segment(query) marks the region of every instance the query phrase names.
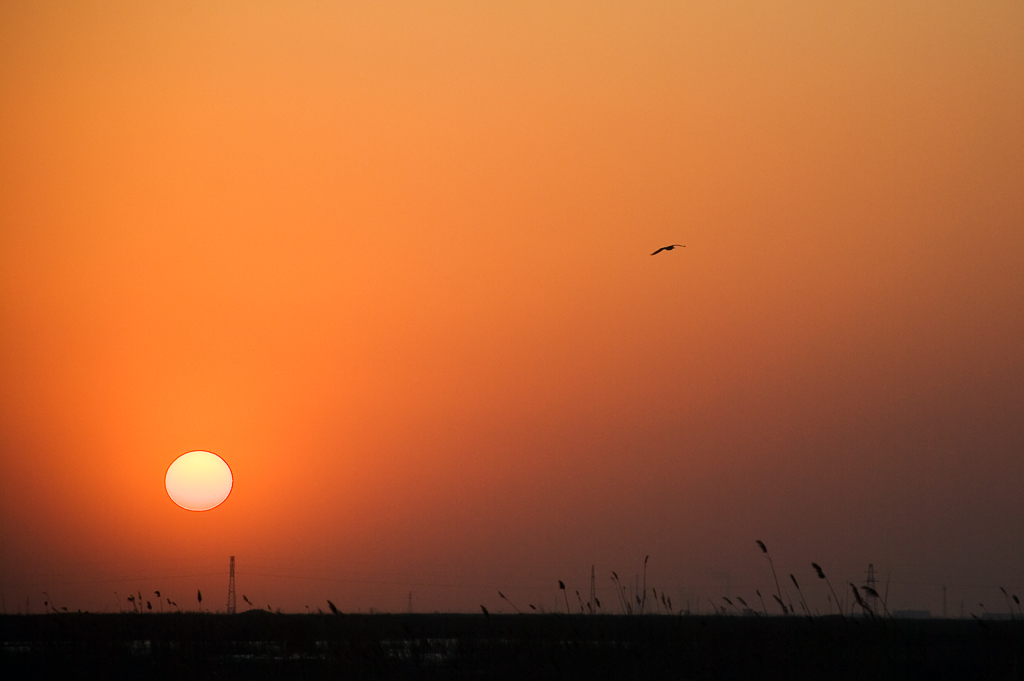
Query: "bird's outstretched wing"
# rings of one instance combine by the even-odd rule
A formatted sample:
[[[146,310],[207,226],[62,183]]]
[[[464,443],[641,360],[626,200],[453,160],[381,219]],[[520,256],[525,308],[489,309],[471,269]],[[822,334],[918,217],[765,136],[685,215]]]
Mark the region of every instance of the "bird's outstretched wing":
[[[664,247],[657,249],[655,252],[651,253],[652,256],[657,254],[661,252],[662,251],[666,250],[666,247]]]
[[[650,255],[655,255],[663,251],[672,250],[676,247],[685,247],[685,245],[679,244],[671,244],[660,248],[655,251]]]

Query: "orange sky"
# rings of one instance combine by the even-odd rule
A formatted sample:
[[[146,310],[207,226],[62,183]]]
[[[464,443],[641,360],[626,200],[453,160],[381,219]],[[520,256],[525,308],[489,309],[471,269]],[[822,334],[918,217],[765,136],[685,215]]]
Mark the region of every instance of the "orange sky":
[[[44,591],[71,609],[116,610],[113,594],[161,589],[191,607],[196,587],[223,608],[228,555],[237,555],[239,592],[274,607],[405,610],[410,590],[417,610],[509,609],[496,595],[555,608],[559,578],[585,595],[596,564],[599,596],[612,599],[610,571],[633,576],[650,554],[648,581],[680,602],[768,592],[775,583],[753,539],[765,540],[781,573],[795,573],[816,608],[829,607],[809,565],[819,561],[836,583],[862,581],[868,562],[891,579],[891,607],[941,609],[941,584],[949,585],[950,607],[1004,609],[1000,585],[1024,595],[1024,29],[1024,5],[1015,0],[836,3],[710,1],[633,3],[7,2],[0,5],[0,586],[7,611],[41,610]],[[193,448],[216,451],[232,465],[236,487],[223,507],[199,515],[176,508],[163,490],[163,475],[173,458]],[[653,258],[648,253],[670,242],[688,246]]]

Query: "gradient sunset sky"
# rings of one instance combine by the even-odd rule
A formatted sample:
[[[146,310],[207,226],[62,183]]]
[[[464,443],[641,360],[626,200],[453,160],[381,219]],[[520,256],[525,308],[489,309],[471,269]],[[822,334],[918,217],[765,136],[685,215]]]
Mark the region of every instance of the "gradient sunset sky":
[[[817,561],[839,589],[873,564],[894,608],[940,609],[946,584],[949,613],[1007,610],[999,586],[1024,597],[1024,4],[1018,0],[511,2],[125,2],[0,2],[0,590],[6,612],[42,611],[44,599],[73,610],[117,611],[129,592],[161,591],[184,607],[225,608],[228,556],[236,555],[238,591],[263,608],[401,611],[432,611],[511,610],[498,589],[517,604],[564,608],[557,580],[586,597],[594,564],[599,598],[617,612],[611,570],[631,585],[649,554],[648,582],[681,607],[775,592],[771,572],[754,539],[765,541],[782,579],[794,573],[813,608],[828,611],[827,590],[810,568]],[[214,450],[232,466],[236,486],[223,506],[198,514],[176,507],[164,490],[164,472],[178,454]],[[670,242],[687,248],[649,255]]]

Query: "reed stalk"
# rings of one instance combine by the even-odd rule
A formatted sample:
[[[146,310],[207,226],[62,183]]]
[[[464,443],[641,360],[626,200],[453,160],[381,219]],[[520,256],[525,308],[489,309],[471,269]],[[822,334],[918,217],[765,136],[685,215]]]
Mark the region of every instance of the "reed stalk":
[[[816,572],[819,579],[824,579],[830,590],[835,601],[841,617],[845,620],[845,616],[842,605],[827,577],[820,566],[816,563],[812,562],[812,566]]]
[[[756,543],[769,560],[770,565],[777,588],[777,595],[776,599],[782,608],[785,616],[789,614],[786,606],[782,598],[781,590],[774,567],[773,562],[765,545],[761,540],[756,540]]]

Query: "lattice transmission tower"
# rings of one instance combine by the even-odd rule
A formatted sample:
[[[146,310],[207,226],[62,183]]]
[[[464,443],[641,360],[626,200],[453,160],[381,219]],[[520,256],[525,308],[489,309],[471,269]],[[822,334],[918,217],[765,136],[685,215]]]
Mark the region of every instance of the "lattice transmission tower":
[[[880,600],[877,595],[877,584],[873,564],[869,564],[867,572],[867,577],[865,585],[871,590],[866,593],[866,603],[873,614],[878,614]]]
[[[228,614],[236,614],[236,608],[235,575],[235,556],[230,556],[229,581],[227,605],[226,610]]]

